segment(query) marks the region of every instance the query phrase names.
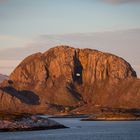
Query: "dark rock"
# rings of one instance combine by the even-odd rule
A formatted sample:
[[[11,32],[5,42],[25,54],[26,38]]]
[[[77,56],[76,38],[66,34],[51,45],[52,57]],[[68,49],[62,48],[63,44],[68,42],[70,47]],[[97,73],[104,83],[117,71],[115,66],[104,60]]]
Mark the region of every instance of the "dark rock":
[[[4,119],[0,120],[0,131],[4,132],[11,131],[25,131],[40,130],[53,129],[66,128],[68,128],[63,125],[56,122],[50,119],[42,117],[36,115],[30,116],[23,115],[22,117],[21,115],[19,119],[19,115],[17,120],[12,119],[14,118],[7,120],[8,119]]]

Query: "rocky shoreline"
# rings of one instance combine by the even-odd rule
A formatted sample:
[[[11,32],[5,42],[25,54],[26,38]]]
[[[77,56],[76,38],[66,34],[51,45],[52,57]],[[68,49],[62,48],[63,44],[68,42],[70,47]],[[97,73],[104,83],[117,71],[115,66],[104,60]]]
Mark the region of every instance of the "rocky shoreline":
[[[22,131],[28,131],[43,130],[52,129],[69,128],[53,120],[50,119],[53,118],[81,118],[81,121],[140,121],[140,114],[124,113],[111,112],[109,113],[91,114],[90,115],[84,114],[78,114],[60,115],[54,115],[47,117],[43,117],[46,115],[40,115],[22,114],[0,114],[0,132],[5,132]]]
[[[42,117],[38,115],[29,115],[31,116],[27,115],[28,116],[24,115],[22,116],[16,115],[15,117],[13,114],[11,118],[9,118],[1,119],[0,122],[0,132],[18,131],[26,131],[41,130],[54,129],[67,128],[67,127],[57,122],[47,118]]]
[[[140,115],[138,114],[124,113],[103,113],[101,114],[91,115],[90,117],[81,119],[81,121],[140,121]]]
[[[60,115],[55,115],[48,117],[51,118],[86,118],[90,116],[91,115],[85,114],[72,114],[64,115],[58,114]]]

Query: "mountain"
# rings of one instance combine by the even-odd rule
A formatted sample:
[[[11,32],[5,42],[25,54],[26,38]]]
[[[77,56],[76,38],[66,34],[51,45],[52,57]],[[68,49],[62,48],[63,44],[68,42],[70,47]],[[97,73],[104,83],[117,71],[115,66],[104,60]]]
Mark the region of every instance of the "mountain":
[[[11,74],[9,77],[9,80],[3,82],[0,87],[1,90],[0,95],[0,110],[2,111],[34,113],[49,113],[53,114],[63,112],[72,113],[93,113],[96,109],[109,108],[132,109],[140,109],[140,81],[137,77],[136,73],[129,63],[123,59],[119,57],[112,54],[101,52],[96,50],[88,49],[82,49],[74,48],[67,46],[59,46],[50,49],[44,53],[37,53],[29,56],[22,61]]]
[[[54,46],[59,45],[65,44],[71,46],[75,46],[78,48],[88,48],[100,50],[104,52],[109,52],[117,55],[123,58],[129,62],[135,69],[137,73],[138,77],[140,77],[140,61],[139,57],[140,47],[139,48],[140,40],[140,30],[138,27],[137,29],[133,29],[116,31],[101,32],[83,33],[78,33],[59,35],[46,35],[48,34],[41,35],[32,40],[32,43],[28,43],[24,45],[24,47],[11,48],[0,50],[0,66],[1,72],[7,75],[9,75],[17,65],[21,61],[27,56],[32,54],[35,52],[43,52]]]
[[[9,78],[5,75],[0,74],[0,82],[1,82],[6,79]]]

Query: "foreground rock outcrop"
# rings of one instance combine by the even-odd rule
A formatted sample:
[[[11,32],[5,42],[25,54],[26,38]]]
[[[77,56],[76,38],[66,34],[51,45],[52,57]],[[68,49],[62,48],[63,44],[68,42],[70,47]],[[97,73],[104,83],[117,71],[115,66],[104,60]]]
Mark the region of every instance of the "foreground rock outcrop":
[[[43,117],[35,115],[29,115],[21,114],[23,115],[6,114],[1,116],[1,113],[0,116],[0,132],[15,131],[24,131],[41,130],[52,129],[67,128],[66,126],[65,128],[65,126],[61,124],[56,122],[56,121]]]
[[[3,111],[19,112],[38,113],[49,113],[53,114],[58,113],[70,112],[77,113],[90,113],[102,108],[108,107],[111,108],[122,108],[131,109],[135,108],[140,109],[140,80],[137,78],[136,73],[130,65],[130,64],[123,59],[114,55],[108,53],[104,53],[96,50],[88,49],[76,49],[71,47],[65,46],[61,46],[50,49],[44,53],[37,53],[30,56],[24,59],[11,74],[8,79],[3,82],[0,87],[0,110]]]

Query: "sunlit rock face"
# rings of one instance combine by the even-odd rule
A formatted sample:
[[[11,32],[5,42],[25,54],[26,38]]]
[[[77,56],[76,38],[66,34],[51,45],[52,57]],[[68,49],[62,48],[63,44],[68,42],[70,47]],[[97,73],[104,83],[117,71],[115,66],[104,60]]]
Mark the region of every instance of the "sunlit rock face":
[[[10,75],[9,80],[5,80],[1,85],[1,98],[0,104],[1,110],[5,110],[29,112],[40,113],[48,112],[52,109],[52,113],[61,111],[62,112],[66,111],[68,112],[78,108],[82,108],[84,106],[89,106],[89,111],[92,105],[93,110],[95,106],[102,107],[127,108],[140,108],[140,81],[136,77],[136,73],[130,65],[130,64],[121,58],[114,55],[108,53],[104,53],[96,50],[88,49],[82,49],[74,48],[67,46],[60,46],[50,49],[44,53],[37,53],[30,56],[24,59]],[[88,113],[88,108],[86,110]]]

